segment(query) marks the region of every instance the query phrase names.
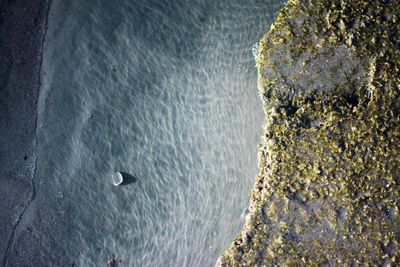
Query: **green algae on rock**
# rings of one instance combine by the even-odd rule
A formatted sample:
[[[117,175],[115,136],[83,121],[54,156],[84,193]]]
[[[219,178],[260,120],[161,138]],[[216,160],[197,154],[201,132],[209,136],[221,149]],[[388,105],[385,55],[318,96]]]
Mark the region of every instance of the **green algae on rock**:
[[[258,51],[259,87],[263,99],[266,118],[266,128],[259,154],[259,172],[251,198],[250,211],[241,234],[235,238],[230,248],[220,256],[216,266],[327,265],[395,265],[400,264],[400,103],[400,8],[397,1],[335,0],[330,1],[308,0],[290,0],[282,10],[268,33],[261,39]]]

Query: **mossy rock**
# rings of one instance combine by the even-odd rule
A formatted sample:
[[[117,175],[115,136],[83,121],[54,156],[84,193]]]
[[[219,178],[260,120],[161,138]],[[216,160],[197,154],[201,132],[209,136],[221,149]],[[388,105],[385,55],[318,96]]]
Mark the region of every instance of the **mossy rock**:
[[[400,93],[400,8],[397,1],[333,0],[329,1],[309,0],[291,0],[283,8],[270,30],[261,40],[258,50],[259,88],[263,99],[266,118],[266,128],[259,154],[259,172],[251,198],[250,211],[243,229],[229,249],[220,256],[217,266],[326,265],[355,266],[367,264],[374,265],[400,265],[400,259]]]

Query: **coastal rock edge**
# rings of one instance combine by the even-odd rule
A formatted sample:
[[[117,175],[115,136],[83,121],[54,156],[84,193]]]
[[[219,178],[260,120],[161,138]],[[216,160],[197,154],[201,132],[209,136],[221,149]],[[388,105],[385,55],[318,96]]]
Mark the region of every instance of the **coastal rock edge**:
[[[257,54],[258,78],[259,89],[263,99],[265,115],[265,129],[259,151],[259,171],[250,201],[250,211],[243,229],[230,246],[218,259],[217,266],[253,266],[326,264],[359,266],[366,263],[385,266],[400,264],[400,216],[399,211],[400,185],[400,11],[396,1],[336,0],[328,1],[306,0],[291,0],[283,8],[268,33],[261,39]]]

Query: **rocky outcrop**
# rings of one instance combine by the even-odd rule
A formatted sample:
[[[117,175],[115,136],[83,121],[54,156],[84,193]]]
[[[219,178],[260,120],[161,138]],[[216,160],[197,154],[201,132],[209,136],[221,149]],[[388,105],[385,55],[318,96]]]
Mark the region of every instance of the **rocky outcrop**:
[[[263,99],[266,118],[265,134],[259,152],[259,172],[251,198],[250,211],[242,231],[233,242],[230,248],[220,256],[217,266],[326,265],[346,265],[357,266],[362,264],[383,265],[400,265],[400,71],[400,10],[397,1],[335,0],[330,1],[308,0],[290,0],[281,11],[271,29],[261,40],[258,50],[259,87]]]

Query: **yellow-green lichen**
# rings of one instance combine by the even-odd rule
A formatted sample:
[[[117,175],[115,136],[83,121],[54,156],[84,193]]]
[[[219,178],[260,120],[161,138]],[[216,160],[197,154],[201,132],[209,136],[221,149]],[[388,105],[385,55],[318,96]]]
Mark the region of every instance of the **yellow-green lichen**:
[[[217,265],[225,266],[316,265],[400,265],[400,85],[400,27],[398,23],[400,12],[397,1],[334,0],[330,1],[304,0],[291,0],[281,11],[271,29],[260,42],[257,64],[259,69],[259,87],[263,98],[266,117],[266,128],[259,154],[259,171],[251,198],[250,213],[247,217],[244,228],[228,250],[221,255]]]

